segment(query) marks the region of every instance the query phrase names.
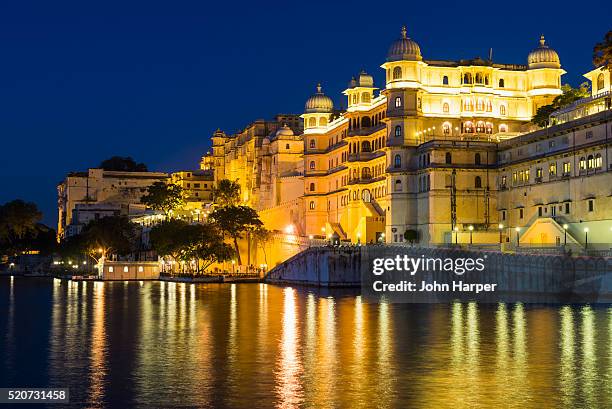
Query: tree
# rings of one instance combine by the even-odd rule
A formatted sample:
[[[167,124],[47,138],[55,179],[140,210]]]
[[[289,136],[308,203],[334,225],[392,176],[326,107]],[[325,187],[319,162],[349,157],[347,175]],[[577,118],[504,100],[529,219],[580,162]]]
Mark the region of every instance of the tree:
[[[215,225],[209,223],[201,224],[190,224],[182,220],[176,219],[169,219],[153,227],[149,235],[152,247],[161,257],[170,256],[175,260],[187,262],[194,259],[199,263],[202,259],[204,270],[214,262],[222,262],[232,258],[234,252],[230,246],[223,242],[223,238],[221,233]]]
[[[237,182],[226,179],[223,179],[218,182],[216,187],[213,189],[213,193],[214,201],[220,206],[233,206],[237,205],[240,201],[240,186]]]
[[[417,242],[418,240],[419,235],[417,230],[409,229],[404,232],[404,239],[409,242],[412,243]]]
[[[108,216],[90,222],[85,226],[80,234],[74,239],[73,246],[82,250],[98,263],[102,259],[111,254],[120,255],[127,255],[135,250],[137,237],[136,226],[125,216]]]
[[[574,88],[567,84],[561,86],[562,94],[556,97],[551,104],[539,107],[531,122],[541,127],[546,127],[549,123],[549,117],[553,112],[574,102],[579,99],[587,97],[590,95],[590,84],[584,81],[578,88]]]
[[[211,214],[210,217],[219,228],[223,232],[227,234],[232,238],[237,258],[238,258],[238,264],[242,264],[237,240],[241,237],[243,233],[252,232],[262,227],[263,225],[256,211],[248,206],[228,206],[215,209]]]
[[[37,237],[41,230],[41,226],[39,222],[42,218],[42,214],[34,203],[24,201],[17,199],[0,206],[0,252],[6,255],[14,255],[29,249],[34,238]]]
[[[163,182],[156,182],[147,188],[147,192],[141,199],[141,203],[153,209],[163,211],[166,216],[172,211],[180,207],[184,204],[184,193],[181,186],[174,184],[167,184]]]
[[[99,166],[101,168],[108,171],[116,171],[139,172],[148,172],[147,166],[143,163],[136,163],[132,157],[114,156],[101,162]]]
[[[264,254],[264,259],[266,264],[268,264],[266,250],[265,245],[271,240],[272,236],[272,231],[268,230],[263,227],[259,227],[253,231],[253,235],[256,240],[258,245],[260,245]]]
[[[593,64],[597,67],[602,67],[607,70],[612,71],[612,30],[607,32],[602,42],[598,43],[594,46],[593,53]]]

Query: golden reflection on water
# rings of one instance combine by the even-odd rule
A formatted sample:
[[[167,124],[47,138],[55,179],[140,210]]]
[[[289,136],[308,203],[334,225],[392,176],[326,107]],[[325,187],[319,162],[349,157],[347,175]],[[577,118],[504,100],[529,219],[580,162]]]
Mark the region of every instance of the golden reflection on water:
[[[298,342],[299,336],[297,313],[297,304],[295,290],[291,288],[285,288],[283,292],[284,296],[284,303],[282,327],[282,334],[280,342],[280,354],[278,358],[276,371],[276,393],[278,397],[277,407],[284,408],[291,408],[300,405],[303,401],[303,387],[301,383],[301,378],[303,370],[301,359],[301,353]]]
[[[581,308],[582,328],[582,341],[581,345],[583,354],[582,359],[582,366],[581,370],[582,376],[582,394],[587,407],[595,407],[595,401],[597,377],[596,358],[595,354],[596,348],[596,339],[594,317],[593,309],[589,306],[585,306]]]
[[[427,306],[365,303],[359,296],[323,296],[314,291],[265,285],[151,283],[79,283],[53,280],[50,289],[53,301],[49,314],[48,374],[50,386],[70,386],[86,407],[106,406],[110,393],[130,393],[118,399],[142,407],[182,405],[189,407],[348,407],[352,408],[387,407],[476,407],[480,408],[567,407],[610,407],[612,376],[612,310],[593,306],[544,306],[515,304],[481,305],[474,303]],[[21,281],[17,279],[14,285],[5,280],[5,295],[19,297]],[[7,347],[15,328],[6,328]],[[19,304],[8,303],[19,315]]]

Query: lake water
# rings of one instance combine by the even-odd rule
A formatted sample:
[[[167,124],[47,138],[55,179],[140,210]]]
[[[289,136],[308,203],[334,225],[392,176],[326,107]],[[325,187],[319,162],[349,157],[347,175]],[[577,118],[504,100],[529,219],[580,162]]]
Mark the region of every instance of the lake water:
[[[286,407],[346,407],[351,408],[394,407],[439,408],[612,407],[612,308],[605,306],[560,306],[509,304],[440,304],[436,305],[368,304],[352,291],[326,291],[255,284],[188,284],[149,282],[78,283],[48,279],[0,277],[0,387],[69,387],[72,407],[170,407],[174,406],[251,408]]]

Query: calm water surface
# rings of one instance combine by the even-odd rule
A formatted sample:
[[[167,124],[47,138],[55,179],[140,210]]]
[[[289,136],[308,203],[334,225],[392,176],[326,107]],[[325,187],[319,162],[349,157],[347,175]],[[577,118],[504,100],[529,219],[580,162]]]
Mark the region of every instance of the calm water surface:
[[[22,278],[0,278],[0,387],[19,386],[69,387],[73,407],[224,407],[241,408],[294,407],[347,407],[351,408],[394,407],[436,408],[612,407],[612,308],[605,306],[549,306],[510,304],[489,305],[467,304],[433,305],[363,304],[360,297],[347,291],[329,292],[254,284],[185,284],[150,282],[74,283],[57,280]]]

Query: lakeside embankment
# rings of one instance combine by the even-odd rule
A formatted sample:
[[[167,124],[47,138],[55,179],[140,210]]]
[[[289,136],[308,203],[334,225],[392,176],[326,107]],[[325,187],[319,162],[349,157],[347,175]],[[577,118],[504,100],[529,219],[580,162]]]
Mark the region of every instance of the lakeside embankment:
[[[419,278],[427,281],[443,283],[459,279],[466,283],[485,283],[489,282],[498,284],[497,294],[530,295],[536,300],[551,301],[546,296],[551,296],[555,300],[612,302],[612,257],[575,256],[556,254],[518,254],[472,249],[426,248],[403,246],[364,246],[360,247],[313,247],[298,254],[272,269],[266,276],[265,281],[273,284],[307,285],[325,287],[360,287],[362,283],[362,274],[372,275],[373,260],[377,258],[394,258],[400,256],[450,259],[482,258],[486,261],[484,271],[475,271],[459,276],[443,271],[419,271]]]

